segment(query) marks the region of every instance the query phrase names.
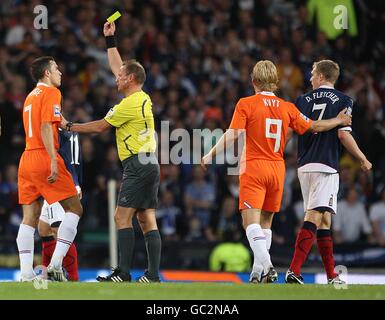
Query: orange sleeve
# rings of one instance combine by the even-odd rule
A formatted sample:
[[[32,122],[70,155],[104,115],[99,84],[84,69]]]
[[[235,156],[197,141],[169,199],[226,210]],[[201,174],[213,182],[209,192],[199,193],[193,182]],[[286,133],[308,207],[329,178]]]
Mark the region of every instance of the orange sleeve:
[[[245,104],[240,100],[239,100],[235,108],[231,123],[230,124],[229,129],[246,129],[246,126],[248,114],[247,109],[247,105]]]
[[[41,122],[60,122],[61,120],[61,94],[59,90],[55,88],[48,88],[50,89],[46,89],[46,91],[42,97],[41,105]]]
[[[294,131],[300,135],[302,135],[307,131],[308,131],[313,121],[299,111],[294,104],[290,103],[288,103],[290,119],[290,122],[289,127],[293,129]]]

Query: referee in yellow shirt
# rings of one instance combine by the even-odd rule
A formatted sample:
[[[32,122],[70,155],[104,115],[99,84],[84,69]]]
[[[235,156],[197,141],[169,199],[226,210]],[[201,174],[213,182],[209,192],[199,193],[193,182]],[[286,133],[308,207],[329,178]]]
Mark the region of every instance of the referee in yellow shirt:
[[[143,66],[135,60],[122,61],[121,57],[116,47],[114,36],[116,24],[107,22],[104,26],[104,35],[106,39],[109,63],[116,80],[119,92],[124,93],[125,98],[111,109],[103,119],[81,124],[69,122],[63,119],[62,127],[69,131],[73,131],[81,133],[100,133],[112,127],[116,127],[116,139],[119,156],[123,166],[123,179],[121,184],[115,216],[115,221],[118,232],[119,265],[107,277],[98,277],[97,281],[111,281],[116,282],[131,281],[130,271],[134,248],[135,237],[131,219],[136,215],[144,236],[147,251],[148,267],[144,275],[136,281],[141,282],[159,282],[159,268],[161,252],[161,240],[156,221],[155,211],[160,180],[160,173],[158,161],[154,153],[156,148],[156,142],[154,134],[154,121],[151,98],[142,89],[146,76]]]

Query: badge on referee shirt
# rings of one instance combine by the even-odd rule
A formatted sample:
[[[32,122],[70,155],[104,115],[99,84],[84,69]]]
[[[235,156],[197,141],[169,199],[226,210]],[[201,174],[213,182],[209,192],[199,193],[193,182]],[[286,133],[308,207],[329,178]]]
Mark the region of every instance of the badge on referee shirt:
[[[112,107],[108,112],[106,116],[106,118],[111,119],[114,113],[114,109]]]

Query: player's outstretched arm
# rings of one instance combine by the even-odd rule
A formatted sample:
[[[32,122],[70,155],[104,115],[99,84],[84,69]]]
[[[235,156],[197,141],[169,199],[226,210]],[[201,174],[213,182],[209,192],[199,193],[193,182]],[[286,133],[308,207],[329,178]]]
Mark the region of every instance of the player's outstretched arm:
[[[343,145],[348,151],[350,153],[358,160],[359,160],[361,165],[361,169],[364,171],[368,171],[372,168],[372,164],[367,159],[363,152],[361,151],[351,133],[348,131],[339,130],[338,132],[338,136],[340,140]]]
[[[201,164],[202,168],[206,170],[206,166],[211,163],[215,156],[220,153],[227,147],[228,147],[232,146],[235,141],[239,139],[241,132],[244,130],[232,129],[228,129],[222,136],[217,143],[201,160]]]
[[[73,123],[69,121],[68,121],[63,117],[60,125],[63,130],[71,131],[81,133],[100,133],[112,127],[108,122],[103,119],[98,120],[85,123]]]
[[[56,151],[54,145],[54,141],[52,123],[50,122],[44,122],[41,126],[41,136],[46,150],[51,160],[51,171],[50,175],[47,179],[49,183],[52,183],[56,181],[58,176],[57,160],[57,156]]]
[[[114,22],[106,22],[104,25],[103,32],[106,39],[107,49],[108,58],[111,69],[115,76],[116,77],[118,76],[119,70],[123,63],[120,55],[116,47],[116,45],[114,35],[116,29],[115,24]]]
[[[347,108],[346,108],[340,112],[335,118],[324,120],[313,121],[311,125],[310,130],[313,132],[319,132],[328,131],[338,126],[350,126],[352,122],[351,117],[351,115],[346,114]]]

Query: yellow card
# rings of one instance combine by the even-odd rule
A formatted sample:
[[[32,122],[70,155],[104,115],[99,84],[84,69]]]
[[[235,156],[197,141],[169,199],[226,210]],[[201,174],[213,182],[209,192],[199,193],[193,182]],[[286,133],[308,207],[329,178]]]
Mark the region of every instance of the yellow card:
[[[117,19],[121,17],[121,13],[118,11],[117,11],[109,17],[108,16],[107,20],[109,23],[116,21]]]

